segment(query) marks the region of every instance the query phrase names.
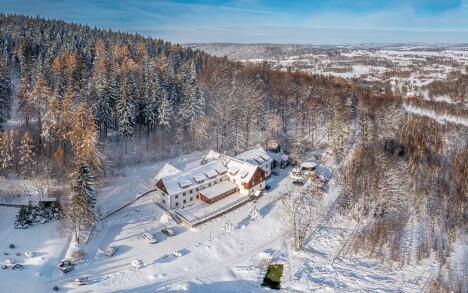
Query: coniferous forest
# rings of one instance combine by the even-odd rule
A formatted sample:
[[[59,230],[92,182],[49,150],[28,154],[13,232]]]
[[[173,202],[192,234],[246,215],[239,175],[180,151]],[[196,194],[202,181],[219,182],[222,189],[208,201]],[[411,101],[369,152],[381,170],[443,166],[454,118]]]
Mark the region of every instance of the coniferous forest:
[[[456,245],[468,241],[468,127],[450,122],[442,124],[429,117],[405,111],[404,104],[418,103],[354,80],[314,75],[303,72],[283,72],[272,70],[266,63],[257,65],[234,62],[224,58],[210,56],[200,51],[139,35],[92,28],[84,25],[33,17],[0,14],[0,176],[7,178],[33,178],[40,175],[63,182],[72,179],[72,193],[94,195],[94,188],[85,185],[90,178],[103,184],[115,169],[129,164],[166,159],[186,152],[212,150],[236,154],[259,145],[269,149],[279,145],[288,152],[293,160],[300,162],[306,152],[318,149],[324,150],[322,159],[335,167],[334,174],[341,187],[336,209],[342,214],[351,216],[360,222],[351,250],[402,264],[434,257],[442,263],[451,256]],[[456,269],[448,266],[447,271],[434,281],[433,287],[459,291],[468,282]],[[458,112],[466,115],[468,96],[465,82],[437,86],[457,88]],[[407,251],[409,244],[418,251],[415,259]],[[421,241],[408,243],[412,233],[418,234]]]

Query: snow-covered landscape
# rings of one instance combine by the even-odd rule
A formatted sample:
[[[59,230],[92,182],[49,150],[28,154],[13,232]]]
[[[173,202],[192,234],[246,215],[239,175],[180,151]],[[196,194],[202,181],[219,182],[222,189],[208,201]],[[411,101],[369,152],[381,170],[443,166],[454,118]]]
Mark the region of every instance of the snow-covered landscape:
[[[462,1],[307,1],[204,1],[52,1],[0,0],[0,292],[341,292],[389,292],[468,293],[468,45],[462,42],[468,36],[467,5]]]
[[[282,287],[293,292],[342,290],[349,291],[361,290],[370,291],[390,290],[410,292],[424,291],[427,281],[440,269],[436,261],[427,260],[418,266],[383,265],[378,259],[370,259],[348,254],[348,243],[358,223],[337,213],[335,203],[338,191],[331,180],[330,190],[325,196],[322,207],[317,209],[318,216],[311,235],[303,251],[296,253],[289,246],[285,238],[286,228],[283,222],[287,216],[282,210],[280,199],[284,192],[290,189],[294,179],[289,176],[290,166],[266,182],[273,188],[259,199],[207,223],[192,229],[177,224],[168,213],[154,203],[154,192],[147,194],[129,205],[98,222],[88,243],[79,247],[86,252],[86,257],[78,262],[73,271],[65,274],[56,269],[57,263],[78,248],[58,233],[56,221],[32,227],[27,230],[18,230],[12,228],[17,209],[10,207],[0,207],[4,219],[1,226],[0,237],[5,252],[24,267],[21,271],[3,270],[0,277],[5,280],[2,288],[8,292],[27,292],[34,288],[35,292],[48,292],[56,285],[62,290],[112,292],[188,291],[193,292],[256,292],[265,290],[260,285],[266,270],[264,263],[271,261],[282,263],[286,266]],[[152,190],[154,177],[163,164],[159,163],[150,165],[138,165],[124,170],[124,175],[109,184],[98,196],[98,206],[109,212],[134,199],[143,191]],[[182,167],[195,163],[196,154],[173,159],[174,166]],[[143,232],[153,233],[159,243],[149,244],[142,237]],[[74,279],[85,276],[89,278],[89,284],[81,287],[74,284]],[[113,256],[107,257],[102,253],[110,245],[119,248]],[[255,206],[260,213],[260,218],[254,221],[249,216],[249,211]],[[141,269],[132,268],[131,262],[135,259],[140,259],[144,263]],[[233,225],[235,230],[228,234],[222,227],[229,220]],[[170,227],[177,236],[169,237],[160,231],[165,227]],[[29,259],[24,256],[24,251],[32,251],[35,255]],[[109,200],[112,196],[118,198],[118,202]],[[15,245],[14,249],[7,248],[10,243]]]

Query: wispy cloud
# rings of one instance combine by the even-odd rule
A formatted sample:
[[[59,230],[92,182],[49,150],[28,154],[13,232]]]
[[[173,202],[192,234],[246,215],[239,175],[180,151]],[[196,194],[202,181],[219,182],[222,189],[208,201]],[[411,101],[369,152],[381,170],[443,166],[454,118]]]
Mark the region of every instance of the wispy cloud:
[[[405,41],[415,37],[419,40],[434,41],[448,41],[467,36],[468,28],[468,0],[389,0],[385,1],[365,0],[310,0],[306,1],[264,0],[140,0],[84,0],[80,1],[66,0],[0,0],[0,11],[10,13],[22,13],[85,23],[94,26],[151,34],[178,42],[209,41],[258,42],[331,43],[345,43],[353,39],[360,42],[371,42],[386,40],[370,29],[393,32],[382,34],[394,41]],[[459,32],[443,37],[442,31]]]

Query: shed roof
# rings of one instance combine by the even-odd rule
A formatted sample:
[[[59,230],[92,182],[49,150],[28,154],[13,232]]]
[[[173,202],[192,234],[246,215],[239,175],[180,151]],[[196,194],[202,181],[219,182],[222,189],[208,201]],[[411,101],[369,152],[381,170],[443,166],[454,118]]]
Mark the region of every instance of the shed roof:
[[[237,188],[237,185],[227,180],[225,180],[220,183],[205,189],[201,190],[200,193],[209,199],[215,198],[216,197],[235,188]]]

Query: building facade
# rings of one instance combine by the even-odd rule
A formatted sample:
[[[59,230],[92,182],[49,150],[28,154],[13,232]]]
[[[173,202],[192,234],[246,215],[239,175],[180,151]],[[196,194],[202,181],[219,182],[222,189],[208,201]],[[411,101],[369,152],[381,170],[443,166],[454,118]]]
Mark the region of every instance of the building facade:
[[[183,171],[181,171],[169,164],[165,165],[155,178],[158,196],[157,196],[159,204],[168,210],[180,208],[185,205],[201,200],[209,204],[216,202],[236,193],[246,196],[253,196],[257,190],[264,190],[265,186],[265,180],[267,176],[265,170],[259,166],[240,159],[227,156],[211,151],[199,166]]]

